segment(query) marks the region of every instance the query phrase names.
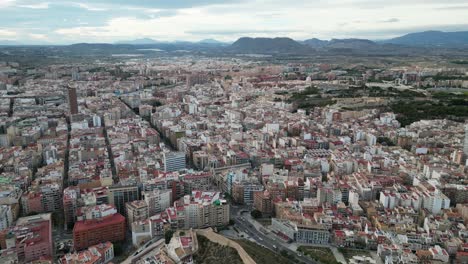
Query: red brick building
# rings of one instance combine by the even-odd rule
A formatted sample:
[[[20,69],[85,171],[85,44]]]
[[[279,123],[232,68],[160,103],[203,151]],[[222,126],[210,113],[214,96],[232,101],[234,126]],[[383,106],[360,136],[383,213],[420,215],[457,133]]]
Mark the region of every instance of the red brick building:
[[[50,258],[53,256],[53,250],[52,227],[51,214],[41,214],[32,216],[24,217],[18,219],[16,226],[0,231],[0,245],[1,249],[6,249],[16,253],[18,257],[19,263],[28,263],[41,258],[41,257]]]
[[[123,241],[125,238],[126,227],[125,224],[125,218],[118,213],[101,218],[81,221],[77,221],[74,226],[73,232],[74,250],[80,250],[85,249],[91,246],[108,241],[113,242]]]
[[[269,192],[267,191],[258,191],[254,193],[254,208],[258,210],[265,216],[271,216],[273,212],[273,206],[271,196]]]

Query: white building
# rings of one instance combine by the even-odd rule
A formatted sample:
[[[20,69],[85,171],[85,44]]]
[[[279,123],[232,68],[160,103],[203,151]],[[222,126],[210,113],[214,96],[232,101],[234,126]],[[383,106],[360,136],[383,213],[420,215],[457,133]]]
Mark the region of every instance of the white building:
[[[13,217],[12,213],[11,208],[9,205],[0,205],[0,230],[3,230],[11,226],[13,221]]]
[[[165,172],[167,172],[178,171],[186,168],[186,157],[184,152],[165,152],[163,155],[164,168]]]
[[[101,119],[98,115],[94,115],[93,118],[93,127],[101,127],[102,125]]]
[[[468,124],[466,124],[465,127],[465,137],[464,141],[463,150],[464,154],[468,156]]]
[[[376,136],[375,136],[371,134],[366,134],[366,142],[368,146],[372,146],[376,145],[377,141],[377,140]]]
[[[428,210],[433,214],[438,214],[440,213],[442,209],[448,209],[450,206],[450,199],[442,193],[437,190],[431,193],[427,192],[424,192],[423,197],[423,207]]]
[[[387,209],[392,209],[396,206],[397,202],[397,198],[395,194],[390,192],[380,192],[380,203]]]
[[[428,249],[431,253],[433,258],[433,260],[440,261],[446,263],[450,262],[449,261],[449,255],[446,250],[442,248],[438,245],[435,246]]]
[[[152,191],[143,192],[143,196],[145,201],[148,206],[148,216],[152,216],[163,211],[171,206],[172,194],[172,190],[162,190],[156,189]]]

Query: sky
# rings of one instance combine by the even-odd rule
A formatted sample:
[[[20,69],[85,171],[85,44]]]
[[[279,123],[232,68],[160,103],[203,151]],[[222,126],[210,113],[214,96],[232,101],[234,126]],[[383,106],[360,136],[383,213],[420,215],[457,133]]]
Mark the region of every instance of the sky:
[[[229,42],[244,36],[255,37],[288,37],[298,40],[313,38],[327,39],[336,38],[365,38],[374,40],[391,38],[408,33],[429,30],[458,31],[468,30],[468,0],[294,0],[160,0],[0,0],[0,42],[8,40],[28,44],[66,44],[83,42],[113,43],[117,41],[150,38],[160,41],[198,41],[204,39],[214,39]]]

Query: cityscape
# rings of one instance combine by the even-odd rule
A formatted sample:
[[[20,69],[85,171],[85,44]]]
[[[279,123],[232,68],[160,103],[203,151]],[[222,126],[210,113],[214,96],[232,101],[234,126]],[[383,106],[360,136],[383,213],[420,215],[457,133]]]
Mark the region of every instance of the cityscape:
[[[187,31],[184,39],[153,39],[160,33],[132,35],[115,39],[104,30],[102,42],[86,29],[71,39],[84,40],[70,43],[55,36],[62,31],[56,29],[47,42],[34,42],[23,29],[12,35],[0,25],[0,263],[67,264],[176,264],[180,263],[271,264],[371,264],[468,263],[468,31],[439,29],[414,31],[378,38],[354,36],[313,38],[301,38],[287,30],[275,32],[252,25],[251,31],[206,32],[195,41]],[[46,12],[59,4],[0,0],[0,10],[15,12],[24,9]],[[91,12],[116,12],[102,1],[74,6]],[[173,7],[142,6],[134,12],[162,12]]]

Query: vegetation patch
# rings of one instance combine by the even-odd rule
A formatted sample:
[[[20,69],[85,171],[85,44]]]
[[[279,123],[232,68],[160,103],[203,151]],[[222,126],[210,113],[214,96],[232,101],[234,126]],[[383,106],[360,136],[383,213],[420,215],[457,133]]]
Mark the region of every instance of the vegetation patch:
[[[437,93],[433,96],[439,100],[425,100],[419,101],[409,100],[411,101],[398,100],[390,106],[392,111],[397,114],[397,118],[401,125],[405,126],[423,119],[427,120],[430,119],[441,119],[446,118],[455,121],[462,121],[468,117],[468,97],[464,95],[452,95],[450,96],[445,93]]]
[[[372,256],[369,251],[365,250],[356,249],[346,248],[340,248],[337,250],[341,253],[342,253],[346,260],[349,260],[355,256],[359,256],[372,257]]]
[[[296,264],[301,262],[296,260],[289,255],[284,254],[288,252],[283,252],[282,254],[278,254],[253,242],[246,240],[236,240],[237,243],[244,248],[244,249],[252,258],[257,264]]]
[[[303,253],[303,254],[308,256],[314,260],[322,263],[333,264],[338,264],[341,262],[338,262],[334,256],[332,251],[328,248],[322,247],[302,246],[298,247],[298,251]]]
[[[198,244],[200,249],[194,254],[194,263],[209,264],[217,264],[221,263],[226,264],[242,264],[243,262],[240,257],[236,250],[230,247],[221,245],[210,241],[210,240],[203,236],[197,235]]]

